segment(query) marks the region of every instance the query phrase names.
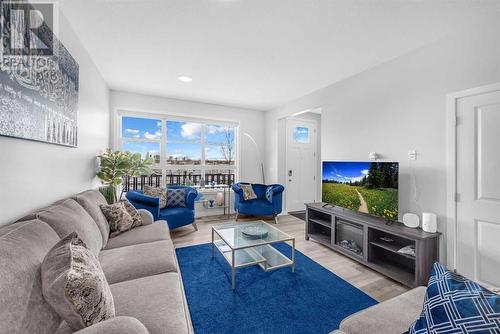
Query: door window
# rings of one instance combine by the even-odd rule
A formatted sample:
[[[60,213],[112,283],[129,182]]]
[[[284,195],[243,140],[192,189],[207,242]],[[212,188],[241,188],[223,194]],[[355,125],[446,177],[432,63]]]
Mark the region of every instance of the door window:
[[[300,126],[298,126],[293,128],[293,141],[296,143],[309,143],[310,141],[310,135],[309,128]]]

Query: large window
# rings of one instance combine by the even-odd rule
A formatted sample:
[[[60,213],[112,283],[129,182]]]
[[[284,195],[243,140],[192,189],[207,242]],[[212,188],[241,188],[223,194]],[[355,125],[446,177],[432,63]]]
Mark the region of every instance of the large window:
[[[149,119],[124,116],[121,119],[121,149],[124,151],[128,151],[141,154],[143,158],[149,157],[153,158],[156,164],[160,164],[160,150],[162,135],[162,121],[159,119]]]
[[[202,130],[204,125],[200,123],[176,121],[166,120],[167,126],[166,161],[168,165],[202,165]]]
[[[230,184],[235,181],[236,163],[236,124],[201,120],[187,120],[167,117],[163,116],[139,117],[135,115],[121,114],[120,119],[120,138],[119,142],[122,150],[141,154],[143,158],[150,157],[154,159],[154,169],[161,173],[162,183],[171,184],[181,184],[190,183],[199,184],[202,179],[207,183],[213,182],[218,183]]]
[[[234,159],[235,151],[235,135],[234,128],[223,126],[210,124],[205,126],[205,161],[207,165],[234,165],[235,161]]]

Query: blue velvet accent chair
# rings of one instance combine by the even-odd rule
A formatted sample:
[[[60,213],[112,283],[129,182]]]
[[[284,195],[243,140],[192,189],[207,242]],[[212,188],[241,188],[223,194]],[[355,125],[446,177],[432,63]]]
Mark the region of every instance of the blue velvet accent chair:
[[[250,183],[237,183],[232,185],[232,188],[235,193],[234,206],[236,214],[236,221],[241,213],[242,215],[263,216],[273,216],[275,222],[277,225],[277,215],[282,212],[282,196],[284,189],[283,185],[275,184],[270,185],[258,184],[251,184],[254,191],[257,197],[257,199],[245,200],[243,196],[243,191],[240,185]],[[268,201],[266,197],[266,191],[268,187],[272,187],[272,202]]]
[[[159,202],[159,198],[144,195],[142,191],[136,190],[127,192],[126,197],[133,206],[137,209],[146,209],[152,214],[155,220],[166,220],[170,230],[187,225],[192,224],[196,231],[198,229],[195,222],[195,199],[198,195],[197,190],[191,187],[177,185],[175,186],[168,186],[168,189],[186,189],[186,207],[170,207],[160,208]]]

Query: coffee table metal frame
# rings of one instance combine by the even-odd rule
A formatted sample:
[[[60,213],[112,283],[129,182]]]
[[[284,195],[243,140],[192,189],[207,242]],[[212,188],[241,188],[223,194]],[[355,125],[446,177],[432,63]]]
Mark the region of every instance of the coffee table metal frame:
[[[231,268],[232,278],[231,277],[232,288],[234,291],[236,285],[235,281],[236,269],[253,265],[259,265],[264,271],[268,271],[289,266],[293,267],[291,272],[295,272],[295,238],[290,236],[273,226],[263,221],[253,221],[253,222],[230,224],[222,224],[212,226],[212,259],[215,255],[215,248],[217,248],[227,261]],[[223,235],[222,231],[234,228],[238,234],[242,234],[241,229],[244,227],[253,224],[263,224],[270,230],[277,230],[280,237],[267,240],[266,238],[252,239],[245,240],[249,243],[241,246],[235,246],[231,240]],[[279,242],[290,242],[292,247],[292,254],[291,259],[287,257],[271,245]],[[216,234],[220,239],[215,239]]]

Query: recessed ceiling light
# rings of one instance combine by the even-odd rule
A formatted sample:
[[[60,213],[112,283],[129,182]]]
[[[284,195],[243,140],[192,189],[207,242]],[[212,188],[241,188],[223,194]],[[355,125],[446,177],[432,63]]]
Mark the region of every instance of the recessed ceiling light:
[[[191,77],[187,76],[179,76],[178,79],[183,82],[192,82],[193,79]]]

